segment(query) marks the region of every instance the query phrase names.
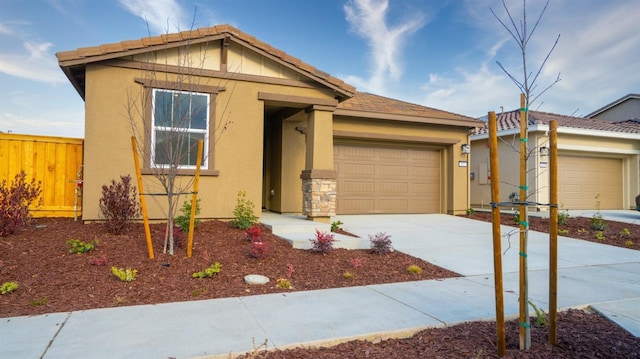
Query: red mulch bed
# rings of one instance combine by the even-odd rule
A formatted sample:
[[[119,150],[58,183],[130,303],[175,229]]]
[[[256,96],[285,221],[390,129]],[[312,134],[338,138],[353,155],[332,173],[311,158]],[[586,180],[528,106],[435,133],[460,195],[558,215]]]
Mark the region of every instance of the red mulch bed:
[[[42,219],[21,229],[18,233],[0,239],[0,282],[16,281],[20,287],[14,292],[0,296],[0,317],[7,317],[120,306],[207,299],[306,290],[455,277],[457,274],[397,251],[381,257],[364,250],[336,250],[324,255],[305,250],[293,249],[287,242],[265,231],[262,235],[271,248],[264,258],[257,259],[250,256],[250,241],[245,233],[219,221],[205,221],[196,228],[192,258],[186,258],[186,239],[181,240],[175,255],[162,254],[163,224],[151,225],[156,259],[148,260],[143,225],[133,224],[126,235],[118,236],[107,234],[99,224],[84,224],[68,219]],[[299,348],[283,351],[253,353],[262,358],[333,358],[356,357],[370,358],[467,357],[495,357],[495,323],[473,322],[447,328],[425,330],[407,339],[395,339],[374,343],[355,341],[324,349]],[[509,323],[507,330],[508,358],[640,358],[640,340],[595,313],[574,310],[560,314],[559,338],[560,344],[557,348],[546,344],[546,329],[532,328],[532,349],[519,352],[516,323]],[[638,249],[640,225],[608,223],[604,243]],[[569,218],[569,237],[584,235],[585,239],[599,242],[582,218]],[[99,241],[93,252],[82,254],[68,254],[68,239],[77,239],[84,242]],[[139,273],[134,282],[121,282],[111,274],[111,266],[137,269]],[[191,274],[209,267],[214,261],[222,264],[222,272],[209,279],[192,279]],[[243,277],[248,274],[264,274],[272,280],[269,284],[262,286],[244,284]],[[293,289],[275,288],[277,278],[289,279]],[[407,267],[414,264],[424,269],[421,274],[408,273]],[[632,233],[629,237],[618,239],[617,235],[625,227]],[[107,265],[91,265],[96,258],[106,258]],[[476,213],[470,218],[486,220],[488,214]],[[536,219],[530,219],[531,229],[540,230]],[[513,224],[512,216],[504,215],[503,224]],[[344,272],[351,272],[353,276],[345,279]],[[545,227],[542,218],[539,226]]]
[[[558,226],[559,236],[567,237],[626,248],[640,250],[640,212],[638,212],[638,220],[635,224],[605,220],[606,227],[602,232],[602,239],[598,238],[599,231],[591,228],[591,224],[592,218],[584,217],[568,217],[566,223]],[[531,230],[547,233],[549,232],[549,219],[534,216],[530,216],[528,222]],[[476,212],[471,215],[463,217],[489,222],[493,220],[490,212]],[[501,223],[507,225],[518,227],[515,223],[513,214],[501,214]],[[630,233],[626,233],[625,228]]]

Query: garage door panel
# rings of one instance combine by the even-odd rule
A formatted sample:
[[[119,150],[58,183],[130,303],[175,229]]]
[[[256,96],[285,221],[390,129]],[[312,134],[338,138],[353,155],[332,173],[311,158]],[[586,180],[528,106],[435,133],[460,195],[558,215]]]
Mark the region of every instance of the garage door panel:
[[[409,175],[409,167],[406,165],[394,165],[382,164],[378,166],[378,172],[376,175],[383,178],[390,177],[405,177]]]
[[[371,164],[366,164],[350,162],[345,162],[347,163],[342,163],[340,167],[341,173],[343,173],[345,177],[351,177],[374,176],[376,171],[375,165]]]
[[[440,211],[440,152],[436,150],[408,148],[399,148],[370,145],[361,145],[339,144],[334,149],[335,168],[338,174],[337,214],[366,213],[436,213]]]
[[[596,209],[596,195],[599,195],[600,209],[621,209],[623,205],[623,179],[622,160],[611,158],[581,157],[567,156],[560,155],[558,159],[559,183],[559,204],[567,209]]]
[[[341,183],[342,189],[345,193],[350,194],[372,193],[375,192],[375,183],[372,181],[368,182],[360,181],[344,181]]]

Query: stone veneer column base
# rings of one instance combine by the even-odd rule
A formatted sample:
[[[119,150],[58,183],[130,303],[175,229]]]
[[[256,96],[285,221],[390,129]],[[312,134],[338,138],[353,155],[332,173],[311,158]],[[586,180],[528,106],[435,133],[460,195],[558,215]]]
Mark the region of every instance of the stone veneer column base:
[[[331,217],[336,215],[336,198],[337,184],[335,171],[329,170],[304,170],[301,176],[302,181],[303,201],[302,212],[308,219],[316,221],[329,222]]]

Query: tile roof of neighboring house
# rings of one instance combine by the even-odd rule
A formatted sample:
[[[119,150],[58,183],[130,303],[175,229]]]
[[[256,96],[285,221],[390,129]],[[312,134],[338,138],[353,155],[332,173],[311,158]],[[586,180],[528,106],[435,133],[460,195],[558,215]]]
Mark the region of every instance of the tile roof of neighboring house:
[[[596,110],[585,116],[585,117],[589,118],[593,118],[596,117],[603,112],[604,112],[609,109],[618,105],[619,104],[631,99],[640,99],[640,94],[636,94],[630,93]]]
[[[536,111],[529,111],[529,119],[528,124],[530,127],[536,125],[548,125],[551,120],[557,119],[558,127],[571,128],[598,131],[603,131],[625,133],[640,134],[640,119],[635,119],[618,122],[612,122],[595,119],[575,117]],[[497,114],[497,120],[498,132],[520,128],[520,110],[514,110]],[[488,133],[488,128],[486,126],[478,128],[476,134]]]
[[[358,117],[387,119],[412,122],[423,122],[452,125],[457,125],[471,127],[483,126],[482,122],[473,118],[445,111],[398,100],[369,93],[357,91],[353,97],[338,104],[335,115]]]
[[[84,99],[84,66],[88,63],[107,60],[129,55],[152,51],[158,48],[177,47],[184,45],[188,42],[195,43],[210,41],[227,37],[237,42],[262,51],[266,54],[315,80],[322,82],[349,97],[355,93],[355,88],[341,80],[321,71],[297,58],[292,56],[229,25],[219,25],[215,26],[139,39],[90,47],[80,48],[75,50],[56,53],[60,66]]]

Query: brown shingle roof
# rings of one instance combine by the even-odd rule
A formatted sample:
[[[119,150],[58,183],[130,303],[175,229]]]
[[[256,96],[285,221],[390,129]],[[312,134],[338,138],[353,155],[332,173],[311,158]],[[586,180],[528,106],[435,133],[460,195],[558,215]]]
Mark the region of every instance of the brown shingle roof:
[[[84,97],[83,67],[88,63],[107,60],[129,55],[131,51],[137,53],[152,51],[154,46],[182,46],[187,39],[193,43],[213,40],[227,36],[237,42],[247,44],[289,65],[293,68],[317,81],[321,81],[350,98],[355,92],[355,88],[341,80],[321,71],[310,65],[249,35],[230,25],[218,25],[210,27],[170,34],[166,34],[134,40],[122,41],[118,43],[107,44],[56,53],[60,67],[63,69],[78,91]]]
[[[356,117],[394,119],[403,121],[414,122],[435,123],[470,127],[483,126],[482,122],[473,118],[445,111],[398,100],[368,93],[357,91],[353,97],[342,102],[338,105],[335,114],[338,115]]]
[[[548,125],[551,120],[557,119],[558,127],[572,128],[588,130],[640,134],[640,120],[635,119],[619,122],[613,122],[596,119],[576,117],[536,111],[529,111],[529,119],[528,124],[530,127],[536,125]],[[508,112],[504,112],[497,115],[497,124],[499,132],[507,130],[520,128],[520,110],[516,110]],[[475,134],[487,133],[488,129],[481,126]]]

